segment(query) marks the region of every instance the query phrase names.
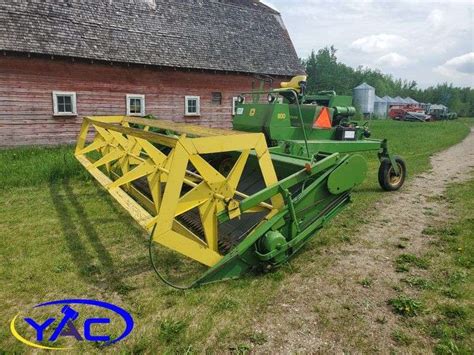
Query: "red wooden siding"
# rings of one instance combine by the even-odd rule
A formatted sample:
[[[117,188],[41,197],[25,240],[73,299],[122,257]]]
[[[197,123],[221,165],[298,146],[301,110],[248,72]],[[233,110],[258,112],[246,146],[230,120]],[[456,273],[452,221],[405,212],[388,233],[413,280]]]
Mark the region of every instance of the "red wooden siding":
[[[34,58],[3,56],[0,60],[0,146],[10,146],[36,144],[58,144],[74,142],[83,116],[92,115],[119,115],[126,114],[126,94],[145,94],[146,114],[152,114],[160,118],[215,127],[231,127],[232,98],[243,91],[250,91],[254,79],[250,76],[237,74],[219,74],[191,71],[177,71],[170,69],[134,67]],[[77,117],[53,117],[52,91],[75,91],[77,99]],[[184,117],[184,98],[185,94],[200,96],[201,110],[201,117]],[[212,92],[222,92],[221,106],[212,102]]]

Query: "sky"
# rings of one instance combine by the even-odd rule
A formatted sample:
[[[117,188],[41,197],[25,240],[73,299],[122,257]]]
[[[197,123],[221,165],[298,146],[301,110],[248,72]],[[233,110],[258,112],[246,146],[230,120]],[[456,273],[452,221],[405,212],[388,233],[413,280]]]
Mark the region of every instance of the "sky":
[[[340,61],[353,67],[366,66],[403,79],[414,80],[423,88],[445,82],[451,83],[456,86],[467,86],[474,87],[474,1],[448,0],[439,1],[405,0],[396,1],[375,0],[261,0],[280,12],[299,56],[307,57],[313,49],[317,51],[325,46],[334,45],[337,50],[337,56]]]

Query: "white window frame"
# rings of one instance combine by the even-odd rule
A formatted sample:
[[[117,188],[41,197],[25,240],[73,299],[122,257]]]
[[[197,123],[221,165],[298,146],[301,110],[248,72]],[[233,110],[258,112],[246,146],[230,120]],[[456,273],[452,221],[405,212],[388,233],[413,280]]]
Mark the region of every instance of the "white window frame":
[[[52,92],[53,102],[53,115],[56,116],[77,116],[77,105],[76,92],[60,91],[54,91]],[[59,112],[58,109],[58,96],[71,96],[72,111],[70,112]]]
[[[235,116],[236,114],[236,104],[238,101],[239,97],[237,96],[232,98],[232,115]],[[241,103],[245,103],[245,97],[243,97],[243,102]]]
[[[200,96],[185,96],[185,116],[200,116]],[[196,100],[196,112],[188,112],[188,101],[191,100]]]
[[[126,114],[129,116],[145,116],[146,109],[145,108],[145,95],[141,94],[127,94],[126,97]],[[141,102],[141,109],[140,113],[131,113],[130,110],[130,100],[132,99],[139,99]]]

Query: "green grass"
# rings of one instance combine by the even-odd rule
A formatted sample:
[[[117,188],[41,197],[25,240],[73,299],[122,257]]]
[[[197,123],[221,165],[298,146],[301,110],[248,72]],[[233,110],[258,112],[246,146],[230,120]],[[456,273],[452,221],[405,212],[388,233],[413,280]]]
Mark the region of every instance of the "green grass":
[[[7,325],[14,315],[42,301],[72,297],[95,298],[115,303],[131,312],[135,320],[135,330],[125,341],[105,350],[112,352],[190,352],[247,352],[265,342],[269,334],[248,332],[290,274],[299,274],[304,282],[305,275],[321,272],[332,262],[330,256],[317,254],[323,246],[329,248],[336,243],[350,243],[352,236],[363,233],[364,223],[370,215],[375,213],[374,203],[385,195],[379,188],[376,177],[378,164],[373,155],[369,162],[370,170],[367,180],[354,194],[354,203],[336,218],[292,261],[291,265],[269,274],[245,277],[239,280],[211,285],[187,291],[177,291],[163,285],[152,272],[148,261],[146,235],[117,203],[89,177],[74,159],[70,147],[56,148],[26,148],[0,151],[0,278],[1,283],[0,298],[2,309],[0,316],[0,349],[11,352],[22,352],[27,349],[11,335]],[[392,151],[406,158],[410,177],[428,169],[430,155],[460,141],[468,132],[468,119],[424,124],[387,121],[375,121],[370,124],[374,137],[387,137]],[[441,291],[462,298],[466,296],[467,277],[453,272],[447,274]],[[456,254],[456,270],[465,270],[470,263],[465,246],[462,252],[453,251],[460,247],[447,236],[441,238],[444,247]],[[96,347],[83,342],[78,350],[84,352],[103,352]],[[451,329],[450,322],[440,324],[440,332]],[[456,337],[454,346],[462,348],[464,344]],[[463,308],[469,320],[471,311]],[[365,334],[354,334],[354,337],[365,338]],[[122,327],[116,326],[114,332],[119,332]],[[430,262],[429,272],[435,266]],[[465,232],[460,228],[458,236]],[[446,347],[451,346],[446,339]]]
[[[73,148],[69,146],[34,148],[29,147],[14,149],[0,150],[0,165],[3,170],[0,179],[0,189],[4,189],[25,186],[30,186],[63,180],[72,178],[76,179],[89,180],[89,174],[83,169],[81,164],[73,157]]]
[[[429,163],[429,156],[435,152],[440,151],[458,142],[467,135],[469,131],[468,126],[474,124],[474,119],[470,118],[465,118],[454,121],[442,121],[430,123],[404,122],[400,122],[389,120],[376,120],[371,122],[370,127],[374,138],[387,137],[391,151],[403,157],[407,162],[408,170],[410,175],[415,175],[430,168]]]
[[[474,275],[473,271],[474,265],[474,240],[473,236],[474,226],[474,179],[467,183],[459,185],[452,185],[447,194],[447,199],[458,216],[457,220],[443,226],[439,226],[434,234],[439,242],[434,245],[434,249],[439,252],[432,262],[436,267],[432,274],[433,287],[423,292],[424,299],[430,300],[432,310],[430,319],[426,319],[423,325],[424,330],[437,341],[435,351],[442,354],[457,353],[472,354],[474,350]]]
[[[159,330],[159,339],[166,344],[177,343],[181,342],[181,337],[184,336],[187,326],[187,322],[183,320],[179,320],[165,319],[160,323]]]
[[[428,269],[429,263],[429,261],[425,258],[418,257],[412,254],[400,254],[395,261],[396,265],[396,270],[399,272],[406,272],[410,270],[409,267],[412,266],[422,269]]]
[[[443,198],[449,202],[449,208],[457,215],[454,220],[436,225],[429,228],[429,234],[433,239],[432,247],[427,254],[431,256],[429,269],[425,277],[409,276],[400,280],[412,289],[419,290],[418,296],[421,302],[427,306],[422,315],[417,317],[417,321],[409,324],[401,331],[407,333],[415,328],[418,332],[424,335],[426,340],[433,345],[432,351],[438,354],[472,354],[474,350],[474,272],[474,240],[473,236],[474,226],[474,177],[468,183],[452,184]],[[403,345],[416,352],[422,344],[415,342]]]
[[[413,277],[407,277],[400,280],[406,283],[411,287],[419,289],[428,289],[432,287],[431,282],[425,278],[412,276]]]
[[[407,346],[413,343],[413,340],[409,335],[398,329],[392,333],[392,339],[399,345]]]

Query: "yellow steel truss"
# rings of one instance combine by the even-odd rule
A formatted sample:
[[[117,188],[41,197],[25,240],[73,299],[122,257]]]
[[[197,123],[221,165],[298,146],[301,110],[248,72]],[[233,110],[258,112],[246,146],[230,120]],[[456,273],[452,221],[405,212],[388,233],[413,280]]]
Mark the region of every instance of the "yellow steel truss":
[[[191,126],[163,120],[154,120],[124,116],[97,116],[85,117],[79,135],[75,155],[84,167],[90,172],[148,233],[156,226],[152,240],[208,266],[214,266],[222,257],[218,250],[218,225],[217,214],[226,209],[232,219],[240,215],[239,204],[235,196],[246,198],[245,194],[236,190],[251,151],[255,152],[265,184],[269,186],[278,182],[263,133],[248,133]],[[240,154],[229,174],[225,177],[202,157],[206,154],[220,153],[234,151]],[[177,217],[194,208],[198,208],[205,238],[201,238],[178,221]],[[283,200],[279,194],[271,199],[271,204],[263,203],[249,212],[267,210],[271,213],[283,207]],[[149,194],[138,188],[133,182],[139,180],[146,183]],[[168,134],[150,132],[152,127],[174,133]],[[93,133],[93,140],[88,139]]]

